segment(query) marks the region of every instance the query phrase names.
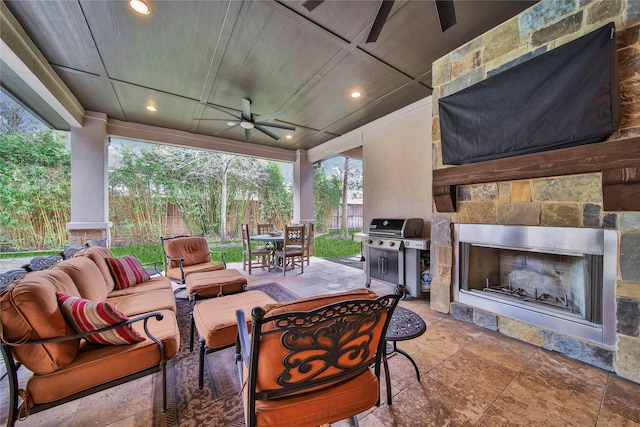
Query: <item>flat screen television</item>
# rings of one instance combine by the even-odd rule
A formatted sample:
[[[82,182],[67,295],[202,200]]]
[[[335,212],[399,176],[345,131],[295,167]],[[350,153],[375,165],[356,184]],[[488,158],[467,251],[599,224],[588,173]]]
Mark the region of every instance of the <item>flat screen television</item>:
[[[611,23],[573,41],[542,54],[451,95],[439,99],[439,110],[443,163],[455,165],[478,162],[604,141],[617,129],[620,121],[620,100],[616,54],[615,25]]]

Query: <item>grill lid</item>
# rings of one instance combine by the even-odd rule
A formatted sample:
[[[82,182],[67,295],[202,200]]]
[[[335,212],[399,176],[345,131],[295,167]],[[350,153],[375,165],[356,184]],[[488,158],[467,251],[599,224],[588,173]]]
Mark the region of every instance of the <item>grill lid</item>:
[[[374,236],[396,238],[402,238],[417,237],[421,236],[424,223],[423,219],[419,218],[401,219],[392,219],[378,218],[372,220],[368,230],[368,236]]]

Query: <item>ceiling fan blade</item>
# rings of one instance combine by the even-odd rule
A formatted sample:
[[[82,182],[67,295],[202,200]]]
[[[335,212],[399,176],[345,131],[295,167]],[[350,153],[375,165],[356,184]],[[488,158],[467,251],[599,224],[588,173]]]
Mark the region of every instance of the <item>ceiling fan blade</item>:
[[[302,6],[306,8],[309,12],[311,12],[322,3],[323,3],[324,0],[308,0],[304,2],[303,2]]]
[[[379,35],[393,6],[395,0],[383,0],[370,32],[366,41],[368,43],[377,41]]]
[[[456,24],[456,19],[453,0],[435,0],[435,2],[439,18],[442,31],[443,32]]]
[[[295,126],[277,123],[273,123],[269,122],[270,123],[262,122],[257,122],[257,121],[253,123],[257,126],[264,126],[282,129],[293,131],[295,131]]]
[[[251,101],[248,99],[244,99],[244,97],[241,101],[242,109],[242,117],[247,120],[251,122],[251,114],[250,107]]]
[[[251,142],[251,130],[249,129],[245,129],[245,142]]]
[[[281,139],[276,135],[263,127],[258,125],[256,125],[255,128],[256,129],[261,132],[276,140],[277,140]]]
[[[277,111],[275,112],[274,112],[257,116],[254,117],[254,121],[257,122],[266,122],[287,114],[285,111]]]
[[[225,108],[210,104],[205,104],[205,106],[209,107],[224,113],[231,116],[232,117],[237,120],[241,120],[241,117],[231,112],[226,110]]]

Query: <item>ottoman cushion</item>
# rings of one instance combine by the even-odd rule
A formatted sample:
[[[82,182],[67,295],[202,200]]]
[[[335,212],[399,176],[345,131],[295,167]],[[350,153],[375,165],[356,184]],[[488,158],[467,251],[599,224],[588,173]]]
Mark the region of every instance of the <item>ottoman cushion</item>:
[[[193,316],[196,327],[201,338],[205,340],[206,347],[212,349],[216,349],[229,346],[235,343],[237,331],[235,310],[242,309],[249,314],[253,308],[259,306],[263,307],[267,305],[276,303],[276,301],[263,292],[254,290],[226,296],[221,298],[209,299],[196,304],[194,308]],[[249,329],[251,325],[251,316],[247,315],[247,322]]]
[[[247,283],[247,281],[243,274],[234,269],[227,269],[222,270],[192,273],[186,277],[185,284],[189,296],[197,295],[198,298],[209,298],[223,295],[227,295],[242,292]]]

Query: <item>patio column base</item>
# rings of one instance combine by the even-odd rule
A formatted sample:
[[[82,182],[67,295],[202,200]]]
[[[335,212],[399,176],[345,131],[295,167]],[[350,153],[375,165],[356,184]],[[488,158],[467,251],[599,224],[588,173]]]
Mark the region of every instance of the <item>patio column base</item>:
[[[113,226],[111,222],[71,222],[66,225],[69,235],[69,242],[70,246],[84,246],[88,244],[95,246],[99,246],[110,247],[110,228]]]

